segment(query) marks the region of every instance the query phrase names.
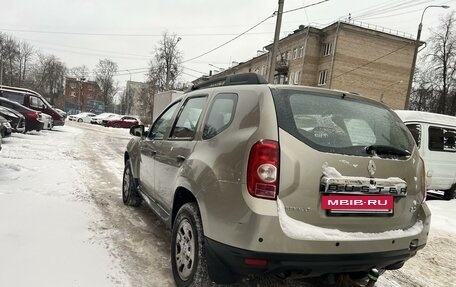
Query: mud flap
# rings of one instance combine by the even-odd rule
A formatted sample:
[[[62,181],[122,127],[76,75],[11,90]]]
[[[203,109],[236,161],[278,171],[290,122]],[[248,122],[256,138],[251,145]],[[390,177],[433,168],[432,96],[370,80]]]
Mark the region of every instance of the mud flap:
[[[207,262],[208,273],[211,280],[218,284],[233,284],[238,282],[241,278],[241,276],[231,271],[231,270],[217,255],[210,247],[210,246],[205,238],[205,254]]]

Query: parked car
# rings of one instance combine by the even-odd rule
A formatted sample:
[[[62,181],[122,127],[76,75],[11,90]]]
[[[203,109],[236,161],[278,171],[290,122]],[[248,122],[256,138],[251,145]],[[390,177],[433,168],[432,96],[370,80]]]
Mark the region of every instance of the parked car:
[[[22,88],[7,86],[0,86],[0,96],[19,103],[20,104],[31,109],[45,113],[53,117],[53,126],[64,126],[64,117],[59,114],[40,94],[32,90]]]
[[[69,115],[68,118],[71,121],[76,121],[82,123],[82,122],[86,123],[90,123],[91,119],[91,118],[96,116],[96,114],[87,112],[83,112],[75,115]]]
[[[129,130],[135,137],[128,143],[124,157],[125,167],[123,176],[122,197],[126,205],[137,206],[144,202],[172,228],[171,247],[171,265],[176,286],[208,286],[210,281],[222,284],[233,283],[245,275],[279,273],[283,278],[295,274],[308,277],[342,273],[353,277],[364,276],[373,268],[384,270],[398,269],[426,244],[430,225],[430,212],[425,201],[425,182],[424,165],[412,137],[398,116],[385,105],[353,93],[300,86],[268,85],[266,80],[254,73],[233,75],[209,81],[197,86],[169,105],[146,132],[142,124]]]
[[[406,125],[413,136],[426,166],[427,186],[430,193],[441,195],[447,200],[456,198],[456,121],[456,117],[433,113],[417,111],[406,111],[400,110],[396,112]]]
[[[25,118],[25,132],[34,130],[39,131],[43,129],[43,123],[41,119],[41,112],[36,111],[26,107],[16,102],[8,100],[8,99],[0,97],[0,106],[1,106],[12,109],[22,114]]]
[[[67,113],[64,111],[58,108],[54,108],[65,120],[67,117]]]
[[[50,115],[43,113],[41,113],[41,115],[43,123],[43,129],[52,130],[53,126],[53,119]]]
[[[123,128],[130,128],[136,125],[140,124],[140,120],[132,116],[113,116],[115,117],[110,117],[106,119],[102,120],[102,125],[106,127]]]
[[[25,117],[20,113],[14,110],[4,107],[0,106],[0,116],[2,116],[7,119],[10,123],[14,132],[18,132],[23,133],[25,130]]]
[[[117,117],[119,116],[118,114],[110,113],[102,113],[98,115],[97,115],[91,119],[90,123],[93,124],[95,124],[102,125],[103,121],[103,120],[108,119],[113,117]]]
[[[2,138],[6,137],[11,135],[12,131],[12,128],[8,120],[5,118],[1,116],[0,117],[0,134]]]

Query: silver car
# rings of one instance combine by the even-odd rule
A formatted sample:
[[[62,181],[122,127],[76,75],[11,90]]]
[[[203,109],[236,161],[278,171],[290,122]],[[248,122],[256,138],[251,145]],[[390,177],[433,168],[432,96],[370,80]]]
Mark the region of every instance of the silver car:
[[[126,149],[122,194],[125,205],[137,206],[144,202],[172,228],[171,263],[176,286],[207,286],[211,281],[223,284],[234,283],[245,275],[277,273],[284,277],[296,275],[306,277],[334,275],[355,280],[365,277],[369,271],[398,269],[426,244],[430,225],[430,213],[425,201],[425,182],[424,165],[412,137],[397,115],[384,105],[352,93],[300,86],[268,85],[264,79],[252,72],[213,80],[196,87],[168,106],[147,131],[141,126],[133,127],[130,132],[133,136]]]

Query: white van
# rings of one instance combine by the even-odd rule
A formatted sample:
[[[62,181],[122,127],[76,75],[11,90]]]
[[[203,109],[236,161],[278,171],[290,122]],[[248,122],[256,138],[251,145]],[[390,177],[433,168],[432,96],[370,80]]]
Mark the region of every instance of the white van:
[[[445,199],[451,199],[456,198],[456,147],[455,143],[456,131],[456,117],[433,113],[417,111],[406,111],[400,110],[395,111],[405,124],[413,135],[425,164],[427,173],[427,187],[430,192],[435,192],[444,196]]]

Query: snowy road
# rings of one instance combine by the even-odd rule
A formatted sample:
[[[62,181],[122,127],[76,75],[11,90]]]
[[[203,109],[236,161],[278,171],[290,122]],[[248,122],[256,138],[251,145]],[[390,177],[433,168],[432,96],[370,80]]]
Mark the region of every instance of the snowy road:
[[[170,264],[170,233],[156,216],[144,206],[137,208],[130,208],[123,205],[120,192],[123,167],[123,151],[130,137],[127,130],[105,128],[86,124],[68,123],[63,127],[58,127],[53,131],[13,136],[4,140],[3,149],[0,154],[0,286],[141,286],[173,286]],[[433,223],[428,246],[408,262],[401,270],[385,273],[376,286],[385,287],[410,286],[455,286],[456,274],[452,269],[456,251],[456,201],[429,201],[433,215]],[[291,281],[281,281],[270,278],[264,279],[251,278],[237,286],[324,286],[316,282],[295,280]]]

